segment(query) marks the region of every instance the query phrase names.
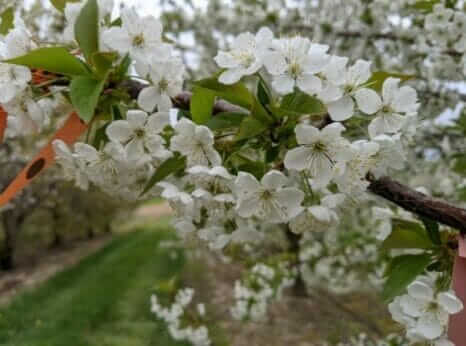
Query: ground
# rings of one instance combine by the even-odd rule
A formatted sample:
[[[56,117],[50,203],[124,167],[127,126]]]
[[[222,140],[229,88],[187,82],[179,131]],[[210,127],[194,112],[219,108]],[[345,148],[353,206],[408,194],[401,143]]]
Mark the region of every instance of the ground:
[[[182,250],[173,242],[174,232],[168,225],[168,218],[162,217],[171,211],[166,204],[145,206],[137,211],[136,218],[124,227],[123,232],[114,236],[80,244],[70,251],[59,251],[47,256],[33,269],[24,269],[0,279],[0,297],[9,304],[0,309],[0,346],[160,346],[185,345],[171,341],[163,324],[157,322],[150,312],[149,298],[159,284],[175,276],[180,278],[180,286],[196,288],[196,301],[206,303],[210,325],[214,330],[214,346],[284,346],[304,346],[323,345],[325,341],[337,341],[346,340],[348,336],[364,332],[375,336],[392,330],[387,311],[376,295],[366,292],[344,296],[335,296],[321,290],[315,290],[307,297],[295,297],[287,294],[282,301],[271,305],[269,320],[259,323],[244,323],[232,321],[228,309],[232,305],[234,281],[241,277],[242,267],[228,262],[204,249]],[[167,238],[174,248],[167,247]]]

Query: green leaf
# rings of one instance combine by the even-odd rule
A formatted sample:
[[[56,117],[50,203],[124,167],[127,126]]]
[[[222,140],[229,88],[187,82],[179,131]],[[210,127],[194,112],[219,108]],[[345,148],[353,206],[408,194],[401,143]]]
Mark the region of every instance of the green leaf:
[[[453,170],[457,173],[463,176],[466,176],[466,154],[458,154],[455,159],[453,167]]]
[[[435,5],[436,4],[441,2],[441,0],[419,0],[414,3],[414,4],[408,6],[410,7],[423,12],[428,13],[432,12]]]
[[[105,85],[105,81],[95,79],[91,77],[80,76],[73,79],[70,88],[70,92],[71,100],[73,105],[77,111],[81,119],[88,123],[92,120],[101,94]]]
[[[12,7],[8,7],[4,12],[0,14],[0,35],[7,35],[10,30],[14,28],[14,8]]]
[[[92,58],[93,54],[99,51],[99,12],[97,0],[89,0],[82,9],[75,23],[75,37],[86,59],[90,63],[92,63]]]
[[[269,105],[271,101],[271,97],[269,93],[266,85],[262,79],[260,79],[258,83],[257,90],[257,97],[263,106]]]
[[[64,12],[65,6],[66,8],[67,3],[76,3],[80,1],[81,0],[50,0],[52,4],[55,8],[61,12]]]
[[[400,79],[402,82],[415,78],[415,76],[413,75],[409,75],[397,73],[392,73],[384,71],[377,71],[372,74],[371,78],[367,81],[368,87],[369,87],[379,92],[381,91],[385,80],[391,77]]]
[[[218,82],[217,78],[210,78],[201,80],[194,83],[195,86],[204,88],[213,91],[216,96],[233,104],[247,109],[251,111],[251,116],[261,122],[267,124],[271,124],[273,120],[266,110],[243,83],[239,82],[232,85],[225,85]]]
[[[427,231],[427,233],[433,244],[437,245],[441,245],[441,239],[439,229],[439,224],[436,222],[428,218],[421,218],[422,221]]]
[[[253,161],[251,160],[250,162],[243,164],[238,167],[238,171],[246,172],[251,174],[257,178],[255,179],[261,180],[264,175],[266,170],[266,166],[263,162]]]
[[[409,284],[411,284],[416,278],[418,276],[423,273],[426,268],[432,261],[431,256],[427,254],[422,254],[420,255],[405,255],[394,258],[391,264],[387,280],[385,283],[382,294],[384,300],[389,301],[393,300],[397,296],[403,294]]]
[[[239,131],[236,136],[235,140],[242,140],[257,136],[258,135],[262,133],[268,128],[267,125],[259,121],[252,117],[246,117],[241,123]]]
[[[433,243],[428,236],[427,232],[419,223],[398,219],[394,219],[392,222],[392,231],[388,238],[382,243],[382,248],[386,250],[399,249],[429,249],[433,247]]]
[[[190,101],[190,111],[192,116],[192,120],[197,124],[203,125],[207,123],[212,116],[214,106],[216,97],[215,93],[210,90],[199,87],[195,87]]]
[[[25,66],[34,69],[42,69],[54,73],[75,76],[85,75],[89,74],[88,70],[85,64],[62,47],[50,47],[46,48],[41,48],[31,51],[26,55],[4,61],[7,63]]]
[[[326,109],[322,102],[316,98],[300,91],[296,91],[296,92],[286,95],[283,98],[279,109],[283,114],[281,115],[302,115],[304,114],[309,115],[313,115],[325,113]]]
[[[93,146],[98,150],[104,145],[109,142],[109,139],[106,133],[107,126],[108,127],[111,123],[109,122],[102,126],[96,131],[93,143]]]
[[[141,195],[142,196],[152,189],[156,184],[160,182],[164,179],[172,174],[182,171],[186,168],[186,157],[182,156],[175,156],[165,161],[156,171],[149,181]]]
[[[207,89],[214,91],[216,96],[227,101],[231,103],[247,109],[251,109],[254,104],[254,97],[247,87],[243,83],[239,82],[232,85],[225,85],[218,82],[217,78],[209,78],[194,82],[194,85]]]
[[[92,58],[92,62],[99,76],[103,78],[107,76],[108,71],[112,68],[114,62],[117,60],[118,56],[116,53],[106,52],[97,52],[93,54]]]
[[[243,113],[227,112],[219,113],[214,116],[208,121],[206,125],[212,130],[223,130],[235,128],[238,128],[247,115],[247,114]]]
[[[132,61],[129,55],[130,54],[127,54],[116,68],[113,77],[111,78],[117,82],[118,82],[122,81],[125,77],[131,65]]]

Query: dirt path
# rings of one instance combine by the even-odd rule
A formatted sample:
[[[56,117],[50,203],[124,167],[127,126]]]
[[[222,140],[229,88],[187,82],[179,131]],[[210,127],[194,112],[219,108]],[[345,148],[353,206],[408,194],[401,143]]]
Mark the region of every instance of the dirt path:
[[[106,235],[92,240],[76,242],[60,249],[51,251],[39,259],[34,265],[21,267],[10,272],[0,272],[0,306],[8,303],[18,293],[36,286],[63,270],[73,266],[79,262],[84,258],[97,251],[109,243],[114,238],[110,235]],[[134,214],[134,222],[137,223],[139,219],[150,220],[157,219],[163,216],[170,215],[172,211],[166,202],[161,204],[143,206],[136,210]]]
[[[81,241],[57,250],[50,251],[47,255],[43,257],[33,266],[21,267],[10,272],[0,272],[0,305],[6,304],[20,291],[34,287],[64,269],[72,266],[79,262],[80,260],[108,244],[112,238],[111,234],[87,241]]]

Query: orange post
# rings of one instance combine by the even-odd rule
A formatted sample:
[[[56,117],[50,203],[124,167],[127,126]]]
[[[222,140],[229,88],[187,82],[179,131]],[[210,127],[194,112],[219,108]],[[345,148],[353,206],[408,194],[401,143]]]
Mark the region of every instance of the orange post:
[[[52,145],[53,141],[58,139],[63,141],[69,145],[73,144],[85,131],[87,129],[87,125],[80,119],[76,112],[73,112],[69,117],[63,127],[59,129],[46,147],[42,149],[39,153],[18,175],[0,196],[0,207],[4,206],[11,200],[21,191],[30,184],[32,180],[48,167],[55,162],[55,153]]]

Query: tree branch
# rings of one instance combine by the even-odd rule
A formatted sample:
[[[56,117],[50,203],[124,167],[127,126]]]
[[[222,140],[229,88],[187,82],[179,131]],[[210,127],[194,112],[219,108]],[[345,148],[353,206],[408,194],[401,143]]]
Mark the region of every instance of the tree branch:
[[[375,179],[370,173],[367,178],[370,183],[369,191],[409,211],[422,217],[426,217],[430,219],[459,230],[461,233],[466,234],[466,210],[455,206],[443,201],[435,199],[414,190],[407,186],[395,181],[388,177],[383,177],[379,179]],[[231,104],[222,100],[218,100],[214,107],[214,114],[225,112],[244,112],[242,108]],[[183,92],[172,99],[174,103],[178,108],[189,111],[190,101],[192,94],[188,92]],[[132,82],[130,85],[130,94],[136,98],[143,86],[137,82]],[[324,127],[332,122],[330,117],[326,115],[318,126],[320,128]]]
[[[459,230],[462,234],[466,234],[466,210],[455,206],[441,200],[435,199],[408,187],[388,177],[384,177],[377,179],[368,174],[368,179],[371,183],[368,189],[373,193],[419,216],[428,218],[443,224]]]

